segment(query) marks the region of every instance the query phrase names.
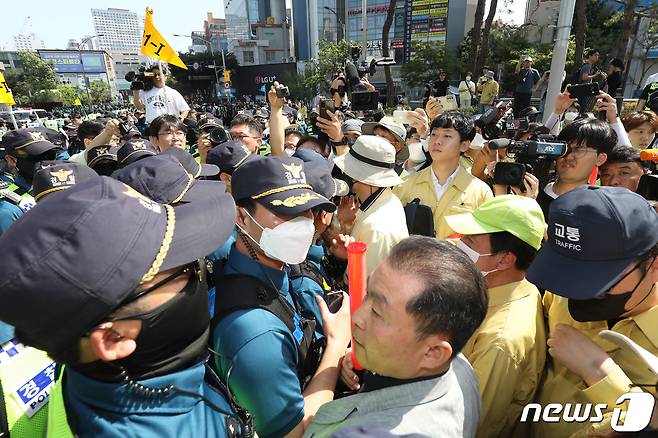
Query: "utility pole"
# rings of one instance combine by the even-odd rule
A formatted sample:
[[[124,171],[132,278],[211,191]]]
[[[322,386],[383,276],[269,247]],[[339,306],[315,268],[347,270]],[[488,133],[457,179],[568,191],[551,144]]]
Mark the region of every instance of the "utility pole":
[[[362,0],[362,61],[364,65],[366,64],[367,54],[367,0]]]
[[[576,0],[562,0],[560,3],[559,16],[557,26],[556,39],[553,51],[553,55],[551,64],[550,75],[545,107],[543,115],[543,122],[545,123],[550,115],[552,114],[555,108],[555,99],[560,92],[562,81],[562,73],[565,69],[566,58],[574,11]]]

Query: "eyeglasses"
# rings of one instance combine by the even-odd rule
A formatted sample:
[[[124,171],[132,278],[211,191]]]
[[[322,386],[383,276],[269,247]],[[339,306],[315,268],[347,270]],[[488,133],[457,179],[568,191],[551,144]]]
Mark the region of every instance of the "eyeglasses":
[[[584,146],[577,146],[575,147],[571,147],[568,152],[567,155],[571,155],[576,158],[581,158],[585,156],[588,152],[597,152],[597,150],[596,149]]]
[[[180,130],[175,131],[169,130],[165,130],[167,131],[160,132],[159,131],[158,136],[168,136],[166,137],[175,136],[180,138],[185,137],[186,137],[186,133],[184,131]]]
[[[250,138],[257,139],[261,137],[252,136],[244,134],[232,134],[231,137],[235,140],[241,140],[245,138]]]

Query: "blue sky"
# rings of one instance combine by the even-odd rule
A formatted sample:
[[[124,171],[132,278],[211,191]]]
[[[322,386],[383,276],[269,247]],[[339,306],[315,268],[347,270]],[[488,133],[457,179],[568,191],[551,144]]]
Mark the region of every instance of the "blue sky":
[[[190,39],[173,37],[173,33],[188,34],[194,30],[202,30],[207,11],[213,13],[215,17],[223,17],[223,0],[188,0],[183,2],[174,0],[46,0],[10,1],[3,1],[3,20],[0,32],[0,48],[7,50],[14,50],[13,35],[29,29],[22,29],[26,16],[31,16],[29,30],[39,35],[48,48],[65,48],[69,39],[74,38],[79,40],[83,35],[94,35],[94,30],[91,15],[91,8],[105,9],[110,8],[128,9],[143,15],[147,5],[154,9],[154,22],[157,28],[177,50],[185,51],[191,43]]]
[[[173,37],[173,33],[188,34],[194,30],[202,30],[207,11],[213,13],[215,17],[223,17],[223,0],[188,0],[184,2],[173,0],[31,0],[26,1],[6,0],[7,4],[3,6],[3,19],[0,35],[0,50],[14,50],[13,35],[22,32],[34,32],[44,40],[47,48],[57,48],[64,49],[69,39],[73,38],[79,40],[82,36],[95,34],[91,17],[91,8],[118,8],[127,9],[143,14],[147,5],[154,9],[154,21],[156,26],[174,48],[180,51],[186,51],[191,42],[188,38]],[[525,6],[525,0],[512,0],[507,2],[499,0],[499,12],[503,9],[505,3],[511,3],[512,14],[501,16],[506,21],[522,23]],[[27,16],[31,17],[29,26],[23,27]]]

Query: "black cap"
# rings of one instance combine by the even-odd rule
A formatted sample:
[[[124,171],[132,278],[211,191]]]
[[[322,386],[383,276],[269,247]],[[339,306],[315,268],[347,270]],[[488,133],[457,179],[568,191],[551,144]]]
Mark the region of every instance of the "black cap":
[[[157,150],[153,144],[146,140],[133,140],[125,143],[121,146],[117,152],[117,160],[119,168],[126,166],[144,157],[157,155]]]
[[[302,161],[296,158],[266,156],[259,159],[248,161],[234,171],[231,182],[231,187],[233,196],[236,201],[250,198],[278,214],[286,216],[296,215],[318,206],[328,211],[334,211],[337,207],[323,196],[313,191],[312,186],[307,182]]]
[[[314,191],[324,196],[325,198],[330,199],[336,196],[346,196],[349,192],[349,186],[345,181],[333,178],[331,174],[332,169],[327,161],[313,161],[305,162],[304,165],[307,180],[312,187]]]
[[[230,140],[214,147],[209,151],[206,159],[207,163],[217,166],[222,173],[232,174],[234,170],[247,161],[260,156],[250,152],[241,142]]]
[[[145,158],[114,172],[112,177],[130,186],[140,193],[159,203],[166,204],[175,204],[181,202],[191,202],[205,199],[215,191],[226,192],[226,187],[224,183],[217,181],[197,181],[183,167],[175,157],[168,155],[162,154]]]
[[[626,269],[651,250],[658,242],[658,214],[643,197],[624,188],[611,187],[581,186],[562,195],[552,202],[549,214],[548,241],[544,244],[527,272],[526,278],[538,287],[568,298],[582,300],[595,298],[607,292],[622,276]]]
[[[118,148],[113,146],[107,145],[103,145],[101,146],[97,146],[90,149],[86,152],[87,165],[93,168],[97,164],[104,160],[117,162],[117,156]]]
[[[56,160],[52,161],[42,161],[38,163],[39,168],[35,171],[32,191],[37,202],[45,198],[46,195],[69,188],[88,179],[99,176],[94,170],[83,164],[70,161]]]
[[[203,119],[201,119],[198,123],[198,129],[201,130],[216,128],[222,127],[222,125],[220,121],[214,117],[207,117]]]
[[[0,272],[0,320],[14,326],[26,344],[56,355],[71,345],[115,310],[140,284],[151,280],[157,273],[187,265],[217,249],[225,242],[233,230],[235,222],[235,206],[230,196],[219,191],[202,201],[182,204],[175,207],[156,203],[122,183],[107,177],[98,177],[83,182],[58,194],[56,202],[40,202],[0,237],[0,251],[3,255]]]
[[[53,149],[61,149],[61,147],[52,143],[44,129],[45,128],[27,128],[8,131],[2,138],[2,143],[7,155],[18,157],[27,155],[36,156]]]
[[[183,166],[188,173],[192,174],[194,178],[218,175],[219,169],[217,166],[209,164],[199,164],[188,151],[183,149],[174,147],[160,153],[163,154],[175,157]]]

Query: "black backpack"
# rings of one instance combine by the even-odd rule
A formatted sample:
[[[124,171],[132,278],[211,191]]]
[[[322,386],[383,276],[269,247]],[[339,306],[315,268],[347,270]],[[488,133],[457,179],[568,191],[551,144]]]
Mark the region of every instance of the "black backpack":
[[[434,225],[434,216],[433,212],[429,206],[421,204],[419,198],[416,198],[407,204],[404,208],[408,230],[410,235],[419,235],[432,237],[436,236]]]
[[[297,342],[300,367],[298,371],[300,386],[303,392],[318,368],[326,342],[325,338],[316,339],[314,335],[316,324],[315,319],[306,319],[299,310],[292,307],[273,285],[267,285],[255,277],[243,274],[224,274],[224,261],[218,261],[213,266],[212,278],[216,290],[213,319],[210,327],[214,329],[220,321],[234,311],[246,309],[259,308],[266,310],[275,315],[288,329],[293,336],[299,328],[296,323],[295,314],[300,315],[302,335],[301,340]]]

